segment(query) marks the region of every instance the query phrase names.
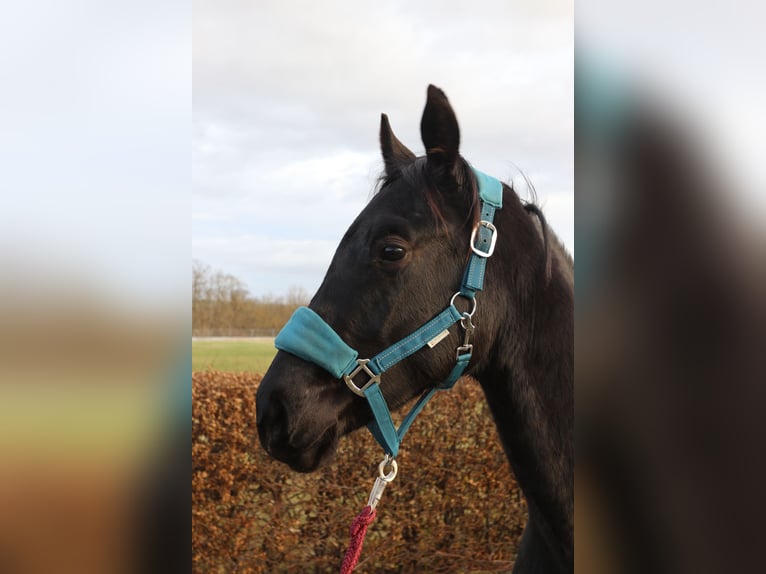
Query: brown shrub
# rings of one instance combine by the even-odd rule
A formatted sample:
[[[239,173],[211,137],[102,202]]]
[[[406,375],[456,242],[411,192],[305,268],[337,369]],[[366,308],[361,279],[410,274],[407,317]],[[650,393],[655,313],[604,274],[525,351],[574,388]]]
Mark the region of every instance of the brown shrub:
[[[255,421],[255,394],[261,375],[206,372],[193,374],[192,489],[192,540],[193,570],[199,573],[314,572],[337,572],[348,542],[349,525],[366,503],[383,452],[365,429],[342,439],[334,463],[314,474],[302,475],[271,459],[258,445]],[[479,385],[466,377],[451,391],[438,394],[420,415],[407,436],[398,459],[400,472],[395,481],[386,489],[366,540],[357,572],[483,572],[510,571],[526,516],[526,505],[506,461]]]

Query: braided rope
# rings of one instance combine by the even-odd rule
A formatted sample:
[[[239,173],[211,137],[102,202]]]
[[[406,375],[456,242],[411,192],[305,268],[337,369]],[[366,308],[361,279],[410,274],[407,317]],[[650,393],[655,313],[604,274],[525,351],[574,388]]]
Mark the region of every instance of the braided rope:
[[[353,521],[350,530],[350,542],[341,566],[340,574],[350,574],[354,571],[360,556],[365,536],[368,528],[376,516],[376,510],[371,508],[368,504]]]

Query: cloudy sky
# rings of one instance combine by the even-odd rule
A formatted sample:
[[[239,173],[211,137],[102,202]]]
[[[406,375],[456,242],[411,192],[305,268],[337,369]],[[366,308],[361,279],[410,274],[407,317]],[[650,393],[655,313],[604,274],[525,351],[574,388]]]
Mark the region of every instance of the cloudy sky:
[[[392,2],[292,2],[233,0],[194,2],[192,257],[243,279],[253,295],[281,294],[294,285],[315,292],[343,233],[369,199],[382,166],[377,143],[380,112],[388,113],[397,136],[417,153],[422,153],[419,125],[429,82],[443,88],[456,111],[461,129],[461,153],[478,168],[507,181],[513,180],[522,196],[527,192],[520,169],[529,177],[553,229],[573,253],[573,7],[571,1],[489,1],[471,5],[451,1]]]
[[[95,300],[94,291],[113,304],[189,311],[188,214],[190,171],[191,9],[185,0],[112,2],[93,0],[32,0],[8,5],[0,22],[0,235],[0,291],[12,284],[37,308],[41,299],[54,300],[70,289]]]

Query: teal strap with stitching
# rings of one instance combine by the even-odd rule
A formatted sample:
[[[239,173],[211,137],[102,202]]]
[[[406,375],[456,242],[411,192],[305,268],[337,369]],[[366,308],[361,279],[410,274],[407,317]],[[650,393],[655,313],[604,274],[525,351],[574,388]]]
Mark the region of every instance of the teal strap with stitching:
[[[462,295],[468,298],[473,298],[477,291],[483,290],[483,282],[487,258],[472,253],[466,269],[460,291]],[[477,249],[485,253],[489,251],[492,239],[493,232],[485,226],[479,226],[477,233],[476,241],[474,245]],[[488,203],[483,201],[481,208],[481,220],[490,223],[494,222],[495,207]]]
[[[440,384],[426,391],[418,400],[404,418],[398,429],[396,429],[391,417],[390,412],[380,390],[380,385],[374,384],[364,391],[374,415],[374,422],[368,425],[368,429],[387,454],[396,457],[402,440],[417,416],[437,391],[451,389],[464,372],[471,358],[471,353],[466,353],[459,356],[456,364],[446,379]]]
[[[482,172],[476,168],[472,168],[477,183],[480,199],[498,209],[502,209],[502,203],[503,185],[499,180]]]
[[[457,381],[460,378],[467,367],[472,355],[471,353],[459,354],[455,365],[445,381],[435,387],[436,389],[443,390],[451,389]]]
[[[461,314],[454,305],[449,305],[446,309],[414,332],[375,356],[367,366],[377,375],[382,373],[394,365],[423,347],[440,333],[461,319]]]
[[[391,418],[389,409],[378,384],[373,384],[364,391],[365,396],[374,415],[374,421],[367,426],[376,440],[383,448],[386,453],[394,457],[397,455],[400,443],[396,428]]]

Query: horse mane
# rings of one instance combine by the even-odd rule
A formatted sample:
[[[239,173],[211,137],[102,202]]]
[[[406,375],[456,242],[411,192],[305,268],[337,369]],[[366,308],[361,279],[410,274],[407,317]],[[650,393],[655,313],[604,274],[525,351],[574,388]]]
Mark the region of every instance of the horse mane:
[[[543,243],[543,262],[546,286],[550,282],[552,274],[552,258],[550,250],[549,241],[547,221],[542,211],[536,203],[523,201],[523,208],[529,213],[536,216],[540,225],[541,232]]]

